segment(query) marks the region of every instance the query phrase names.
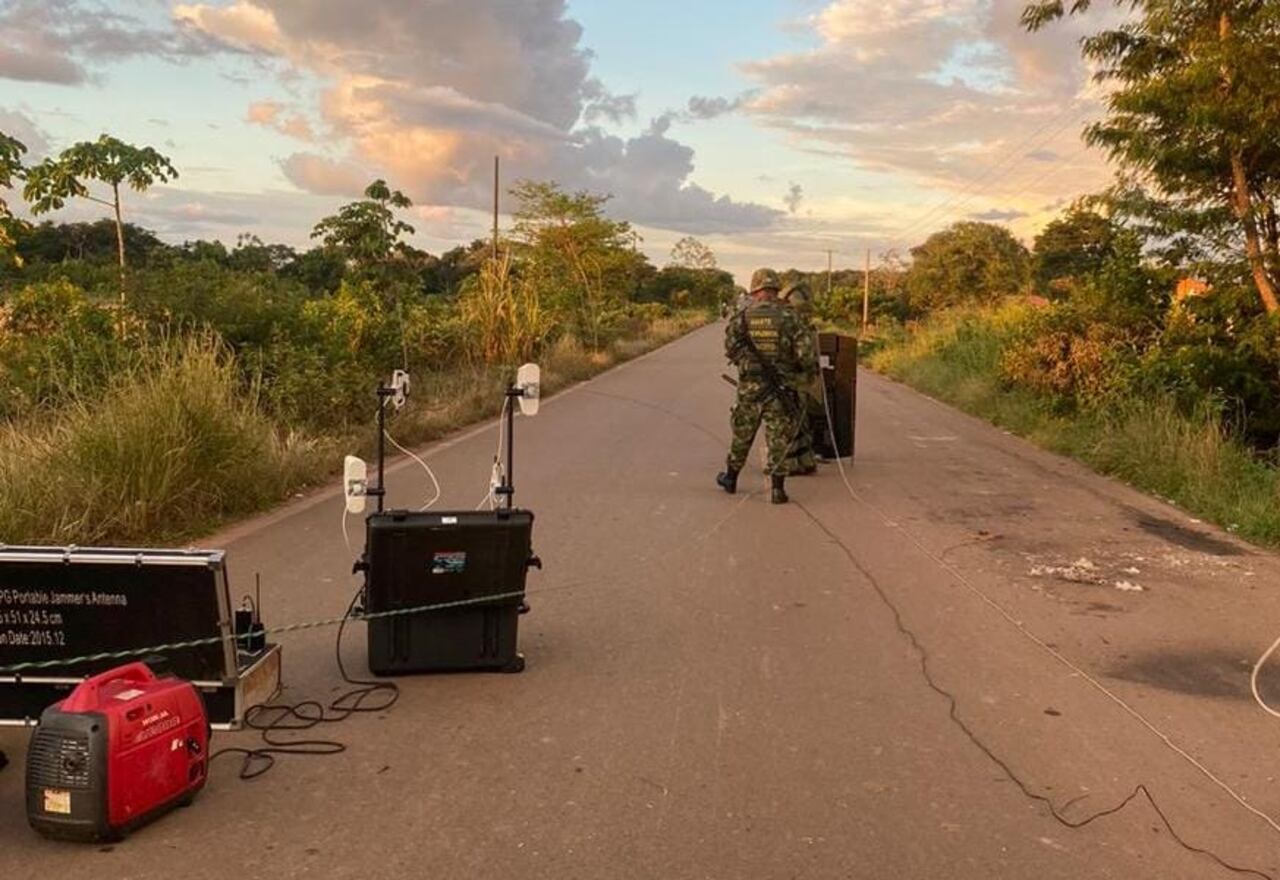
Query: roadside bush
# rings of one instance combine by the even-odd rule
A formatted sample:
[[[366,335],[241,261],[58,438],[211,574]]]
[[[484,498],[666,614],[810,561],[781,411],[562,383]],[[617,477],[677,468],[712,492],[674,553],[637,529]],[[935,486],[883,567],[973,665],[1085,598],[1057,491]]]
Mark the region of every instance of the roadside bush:
[[[115,371],[132,357],[130,351],[120,343],[114,329],[114,314],[89,300],[81,289],[63,280],[27,285],[9,296],[0,309],[0,420],[31,414],[34,410],[53,407],[77,397],[98,395]]]
[[[1094,320],[1069,307],[1050,307],[1038,312],[1028,313],[1001,353],[998,373],[1004,382],[1049,397],[1057,408],[1069,408],[1079,405],[1098,405],[1128,389],[1136,359],[1135,340],[1121,327]]]
[[[301,306],[312,298],[302,285],[269,272],[251,272],[232,269],[211,260],[174,262],[170,265],[138,271],[131,275],[128,295],[131,309],[153,324],[214,330],[225,343],[238,350],[248,347],[262,347],[280,333],[296,333]]]
[[[214,337],[206,335],[148,346],[131,368],[117,373],[100,402],[76,402],[40,419],[0,427],[0,541],[91,545],[105,540],[156,543],[200,529],[226,517],[256,510],[325,470],[314,444],[297,435],[280,437],[251,394],[246,395],[229,352]]]

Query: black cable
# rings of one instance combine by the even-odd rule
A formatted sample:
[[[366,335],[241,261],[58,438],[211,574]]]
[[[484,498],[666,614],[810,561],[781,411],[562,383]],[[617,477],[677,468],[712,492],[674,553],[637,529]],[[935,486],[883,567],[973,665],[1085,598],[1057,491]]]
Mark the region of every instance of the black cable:
[[[1033,790],[1011,767],[988,746],[958,714],[958,702],[953,694],[938,684],[929,667],[929,654],[912,630],[906,626],[900,611],[874,576],[868,571],[839,537],[800,502],[797,507],[838,546],[857,571],[863,575],[892,615],[898,631],[911,645],[917,657],[921,674],[927,686],[948,701],[950,719],[980,751],[1012,781],[1025,797],[1045,806],[1052,818],[1065,827],[1075,830],[1081,829],[1103,818],[1116,814],[1140,797],[1146,800],[1174,841],[1189,852],[1207,857],[1223,868],[1236,874],[1270,880],[1277,880],[1275,875],[1260,870],[1234,865],[1210,850],[1191,844],[1179,834],[1145,783],[1139,783],[1127,796],[1117,803],[1079,819],[1071,819],[1063,813],[1082,798],[1076,798],[1060,807],[1049,797]]]
[[[244,726],[259,732],[264,745],[260,747],[227,747],[214,752],[210,757],[210,762],[223,755],[238,754],[244,756],[238,778],[249,781],[263,775],[274,766],[277,755],[334,755],[345,751],[348,746],[336,740],[314,739],[282,739],[275,735],[284,732],[298,733],[311,730],[321,725],[345,721],[355,714],[386,711],[398,701],[400,693],[397,685],[390,682],[365,681],[351,678],[346,671],[341,652],[343,634],[362,592],[358,590],[353,596],[340,623],[335,641],[335,658],[343,681],[356,687],[338,696],[326,705],[312,699],[292,704],[277,703],[256,705],[245,711]],[[384,698],[371,704],[369,700],[377,694],[384,694]]]

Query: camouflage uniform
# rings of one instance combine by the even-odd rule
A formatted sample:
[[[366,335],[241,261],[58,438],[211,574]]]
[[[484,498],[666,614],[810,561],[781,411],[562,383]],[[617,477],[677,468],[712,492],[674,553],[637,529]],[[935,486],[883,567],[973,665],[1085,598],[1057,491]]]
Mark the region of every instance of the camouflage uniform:
[[[795,438],[799,405],[792,388],[802,369],[797,349],[802,328],[794,312],[773,299],[755,301],[731,320],[726,330],[726,355],[738,367],[739,381],[736,400],[731,411],[732,444],[727,459],[728,472],[736,474],[744,465],[761,423],[765,428],[768,456],[766,470],[769,475],[786,475],[785,460]],[[782,381],[783,388],[773,388],[744,340],[749,336],[762,357],[773,366]],[[752,288],[765,289],[760,282],[776,285],[776,276],[760,278],[758,272]]]
[[[808,292],[800,285],[788,285],[780,295],[781,301],[795,312],[801,326],[801,332],[797,341],[797,355],[802,367],[796,386],[801,403],[800,424],[795,441],[787,457],[784,472],[791,475],[813,473],[818,465],[814,445],[815,437],[821,437],[826,425],[825,411],[821,396],[820,375],[817,359],[817,331]]]

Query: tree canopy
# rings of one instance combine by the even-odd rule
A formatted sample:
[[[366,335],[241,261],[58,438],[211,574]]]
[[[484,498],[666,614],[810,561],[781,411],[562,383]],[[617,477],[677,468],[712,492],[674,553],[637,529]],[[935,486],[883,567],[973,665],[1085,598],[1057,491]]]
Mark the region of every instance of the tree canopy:
[[[13,188],[15,181],[21,178],[24,172],[22,157],[26,150],[26,146],[16,139],[0,131],[0,189],[7,190]],[[12,250],[14,241],[10,226],[16,222],[5,198],[0,197],[0,261],[8,262],[14,259]]]
[[[112,208],[116,227],[121,300],[125,292],[126,245],[120,190],[123,184],[141,193],[158,182],[167,182],[179,176],[167,157],[150,147],[138,147],[103,133],[96,141],[75,143],[56,157],[50,157],[26,171],[24,193],[34,215],[61,209],[70,198],[82,198]],[[93,195],[88,186],[88,181],[96,181],[110,187],[111,199],[106,199]]]
[[[1123,25],[1096,33],[1082,42],[1083,55],[1100,67],[1099,78],[1114,85],[1108,94],[1109,116],[1086,131],[1088,142],[1105,148],[1113,159],[1183,211],[1169,214],[1195,224],[1214,216],[1232,219],[1236,247],[1247,260],[1260,302],[1270,312],[1280,311],[1280,222],[1276,217],[1280,195],[1280,102],[1277,98],[1276,70],[1280,70],[1280,4],[1253,0],[1125,0],[1116,4],[1133,10]],[[1086,13],[1092,0],[1040,0],[1024,8],[1023,25],[1034,31],[1067,14]]]
[[[1048,223],[1035,239],[1033,276],[1040,290],[1049,292],[1076,284],[1082,279],[1099,271],[1107,260],[1114,254],[1116,231],[1113,221],[1094,211],[1078,207]]]
[[[908,295],[913,308],[937,308],[968,302],[990,302],[1023,290],[1029,278],[1029,255],[1025,247],[1004,227],[985,222],[963,221],[932,235],[921,245],[912,249],[913,263],[907,278]]]
[[[714,252],[704,243],[692,236],[687,236],[676,242],[671,252],[671,259],[670,264],[677,267],[693,269],[716,269],[718,265]]]
[[[552,182],[520,181],[512,191],[519,204],[515,213],[514,238],[526,272],[550,304],[560,304],[576,325],[574,331],[594,346],[623,302],[638,286],[640,269],[646,260],[638,251],[639,237],[627,222],[610,219],[603,211],[609,197],[587,192],[568,193]]]
[[[312,239],[320,239],[324,246],[334,250],[358,268],[367,270],[384,264],[406,247],[401,237],[415,233],[414,227],[396,217],[395,209],[406,209],[412,206],[411,200],[398,190],[391,190],[384,180],[379,179],[372,182],[364,191],[364,199],[344,205],[337,214],[324,218],[317,223],[311,234]]]

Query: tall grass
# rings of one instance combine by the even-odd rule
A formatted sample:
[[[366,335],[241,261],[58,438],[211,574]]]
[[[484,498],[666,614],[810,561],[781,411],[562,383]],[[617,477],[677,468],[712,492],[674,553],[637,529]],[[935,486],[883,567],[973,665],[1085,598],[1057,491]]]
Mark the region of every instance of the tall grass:
[[[496,259],[486,260],[474,284],[461,297],[459,304],[464,325],[470,329],[472,349],[485,364],[513,362],[527,359],[551,331],[550,315],[543,307],[531,283],[513,273],[511,253],[507,251]]]
[[[139,358],[135,367],[116,375],[105,395],[91,403],[78,401],[34,420],[0,427],[0,540],[9,543],[95,544],[107,541],[161,543],[194,533],[222,519],[258,509],[318,474],[320,444],[295,436],[281,436],[241,386],[238,372],[229,355],[213,337],[198,336],[153,344]]]
[[[1280,471],[1275,462],[1260,457],[1226,429],[1217,409],[1207,402],[1189,412],[1165,398],[1110,397],[1098,405],[1066,411],[1039,395],[1001,380],[999,369],[1001,354],[1027,314],[1023,306],[944,313],[885,339],[867,361],[874,369],[1020,435],[1047,449],[1077,458],[1097,470],[1170,500],[1197,516],[1265,545],[1280,546]]]

